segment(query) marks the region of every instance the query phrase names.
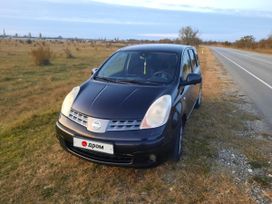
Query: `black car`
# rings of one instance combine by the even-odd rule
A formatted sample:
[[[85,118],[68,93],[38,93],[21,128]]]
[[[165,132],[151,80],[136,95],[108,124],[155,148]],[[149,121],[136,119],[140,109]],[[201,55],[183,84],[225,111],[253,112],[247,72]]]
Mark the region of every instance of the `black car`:
[[[65,97],[59,118],[56,125],[58,139],[63,147],[73,154],[90,161],[106,164],[125,166],[144,167],[155,165],[170,157],[176,161],[180,159],[182,149],[183,129],[193,109],[200,106],[202,93],[202,80],[200,66],[196,50],[194,47],[183,45],[161,44],[147,44],[126,47],[119,50],[111,56],[98,68],[93,71],[93,75],[81,85],[76,87]]]

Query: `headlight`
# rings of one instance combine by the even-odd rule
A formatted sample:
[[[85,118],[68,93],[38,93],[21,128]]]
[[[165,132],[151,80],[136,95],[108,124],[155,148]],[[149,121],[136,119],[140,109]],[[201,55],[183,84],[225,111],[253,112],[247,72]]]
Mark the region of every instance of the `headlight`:
[[[169,95],[164,95],[157,99],[149,108],[145,115],[140,127],[140,129],[144,129],[160,127],[166,123],[169,117],[172,102],[171,101],[171,96]]]
[[[65,98],[62,105],[61,112],[61,113],[67,117],[68,117],[73,103],[79,92],[80,88],[79,86],[75,87],[74,87]]]

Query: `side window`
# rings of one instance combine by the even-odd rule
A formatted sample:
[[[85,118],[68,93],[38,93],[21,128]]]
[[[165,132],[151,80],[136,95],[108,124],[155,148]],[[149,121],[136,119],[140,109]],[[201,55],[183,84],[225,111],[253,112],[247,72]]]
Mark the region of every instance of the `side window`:
[[[197,66],[201,65],[200,64],[198,55],[196,51],[194,51],[196,59]]]
[[[182,80],[184,80],[185,81],[189,73],[190,74],[192,72],[191,69],[191,64],[189,55],[187,51],[185,51],[183,55],[182,71]]]
[[[189,51],[191,62],[193,69],[194,70],[198,65],[197,66],[197,61],[194,51],[190,49]]]

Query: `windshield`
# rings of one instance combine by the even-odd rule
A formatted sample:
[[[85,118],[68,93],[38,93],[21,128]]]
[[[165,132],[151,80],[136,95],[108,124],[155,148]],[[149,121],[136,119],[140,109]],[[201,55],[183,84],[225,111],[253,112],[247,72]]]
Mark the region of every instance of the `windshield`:
[[[106,80],[110,81],[132,83],[145,83],[143,84],[152,83],[157,84],[166,83],[170,83],[174,78],[177,68],[179,59],[176,53],[167,52],[133,51],[120,51],[115,54],[104,64],[96,75],[96,79]]]

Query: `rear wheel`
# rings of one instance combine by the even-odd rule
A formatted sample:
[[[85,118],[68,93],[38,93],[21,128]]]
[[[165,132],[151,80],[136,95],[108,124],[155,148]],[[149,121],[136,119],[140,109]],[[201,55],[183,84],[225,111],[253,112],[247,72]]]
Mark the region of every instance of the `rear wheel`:
[[[199,93],[197,101],[195,105],[195,109],[196,109],[200,108],[202,101],[202,90],[200,90]]]
[[[183,121],[180,125],[176,134],[175,142],[174,146],[173,159],[175,162],[178,162],[180,159],[182,152],[183,137],[184,133],[184,124]]]

